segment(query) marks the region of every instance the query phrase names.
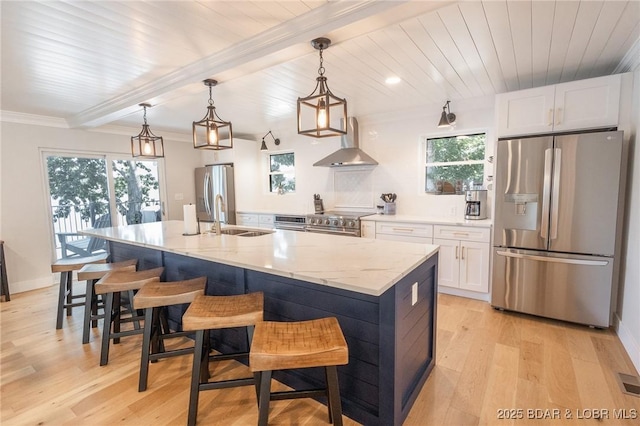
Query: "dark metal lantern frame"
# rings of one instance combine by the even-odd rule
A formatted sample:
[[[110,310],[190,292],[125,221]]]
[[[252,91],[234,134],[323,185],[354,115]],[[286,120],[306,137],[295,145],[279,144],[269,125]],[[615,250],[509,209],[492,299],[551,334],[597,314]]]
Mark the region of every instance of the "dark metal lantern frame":
[[[164,157],[164,152],[163,137],[154,135],[151,131],[147,123],[146,112],[146,108],[152,105],[144,103],[138,106],[142,106],[144,111],[143,115],[144,123],[141,132],[136,136],[131,137],[131,149],[132,157],[137,158],[142,158],[151,159]]]
[[[209,87],[209,103],[206,114],[202,120],[193,122],[193,138],[194,148],[201,149],[220,150],[233,148],[233,134],[231,122],[224,121],[217,115],[212,96],[212,87],[216,86],[218,81],[211,79],[207,79],[203,81],[204,85]],[[228,139],[226,136],[225,132],[228,132]]]
[[[323,58],[322,54],[324,49],[328,48],[332,41],[327,38],[318,38],[311,41],[312,46],[319,51],[320,63],[318,71],[319,75],[316,79],[317,83],[313,92],[306,97],[297,99],[298,134],[318,138],[329,137],[343,135],[347,133],[347,100],[334,95],[329,88],[327,83],[327,79],[324,75]],[[340,123],[340,128],[332,127],[331,122]],[[324,120],[320,120],[321,114],[325,114]]]

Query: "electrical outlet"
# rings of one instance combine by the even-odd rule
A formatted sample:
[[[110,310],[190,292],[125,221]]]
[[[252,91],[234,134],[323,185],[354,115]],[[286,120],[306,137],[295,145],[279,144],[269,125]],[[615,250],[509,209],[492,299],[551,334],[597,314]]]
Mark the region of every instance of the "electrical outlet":
[[[417,303],[418,299],[418,284],[417,282],[413,284],[412,285],[412,293],[411,297],[412,301],[412,306],[413,306]]]
[[[174,200],[179,201],[184,199],[183,193],[175,193],[174,198]]]
[[[449,215],[452,217],[456,216],[457,212],[457,208],[454,206],[452,206],[451,208],[450,206]]]

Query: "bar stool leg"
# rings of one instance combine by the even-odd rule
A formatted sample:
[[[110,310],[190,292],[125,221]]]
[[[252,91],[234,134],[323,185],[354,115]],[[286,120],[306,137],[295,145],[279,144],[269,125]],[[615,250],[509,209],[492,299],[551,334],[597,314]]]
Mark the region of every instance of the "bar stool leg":
[[[341,404],[338,381],[337,368],[336,366],[325,366],[325,372],[327,384],[329,415],[330,422],[337,426],[342,426]]]
[[[67,274],[66,289],[66,302],[68,306],[66,308],[66,312],[67,316],[71,316],[72,314],[73,293],[72,280],[73,276],[73,272],[69,271]]]
[[[68,272],[60,272],[60,280],[59,293],[58,304],[56,325],[56,329],[61,329],[63,320],[63,312],[65,303],[66,289],[67,276]]]
[[[151,342],[151,338],[154,308],[147,308],[145,311],[145,315],[142,350],[141,364],[139,382],[139,392],[145,391],[147,387],[149,363],[149,359]]]
[[[108,362],[109,349],[110,341],[111,330],[111,326],[113,315],[114,293],[107,293],[105,303],[105,315],[104,319],[103,328],[101,350],[100,366],[106,365]]]
[[[196,422],[199,397],[199,388],[201,383],[203,358],[206,356],[208,359],[208,351],[206,354],[204,350],[204,330],[197,330],[195,336],[194,357],[192,371],[188,416],[188,426],[195,426]]]
[[[270,401],[270,389],[271,383],[272,371],[263,371],[259,373],[260,377],[260,388],[258,401],[259,413],[258,426],[267,426],[268,422],[269,409]]]
[[[91,319],[94,307],[94,301],[93,303],[95,297],[93,292],[94,280],[87,280],[86,282],[84,314],[82,343],[85,344],[89,343],[90,333],[90,328]]]

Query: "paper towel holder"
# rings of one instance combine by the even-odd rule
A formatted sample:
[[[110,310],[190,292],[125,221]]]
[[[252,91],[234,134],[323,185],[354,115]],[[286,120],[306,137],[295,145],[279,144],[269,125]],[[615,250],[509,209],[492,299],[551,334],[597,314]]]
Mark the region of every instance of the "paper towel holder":
[[[197,232],[192,234],[186,233],[182,233],[183,236],[190,236],[199,235],[201,233],[200,228],[200,220],[198,217],[197,222]]]

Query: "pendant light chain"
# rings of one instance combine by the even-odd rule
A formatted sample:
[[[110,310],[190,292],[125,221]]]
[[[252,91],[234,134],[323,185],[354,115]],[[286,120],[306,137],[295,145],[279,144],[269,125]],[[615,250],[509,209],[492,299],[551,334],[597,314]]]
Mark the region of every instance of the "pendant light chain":
[[[321,77],[324,75],[325,69],[323,65],[323,49],[322,46],[319,50],[319,54],[320,64],[318,71],[318,72]]]
[[[144,124],[147,125],[147,117],[146,106],[143,106],[143,116]]]
[[[215,105],[214,104],[214,102],[212,98],[212,85],[209,85],[209,97],[208,104],[211,106]]]

